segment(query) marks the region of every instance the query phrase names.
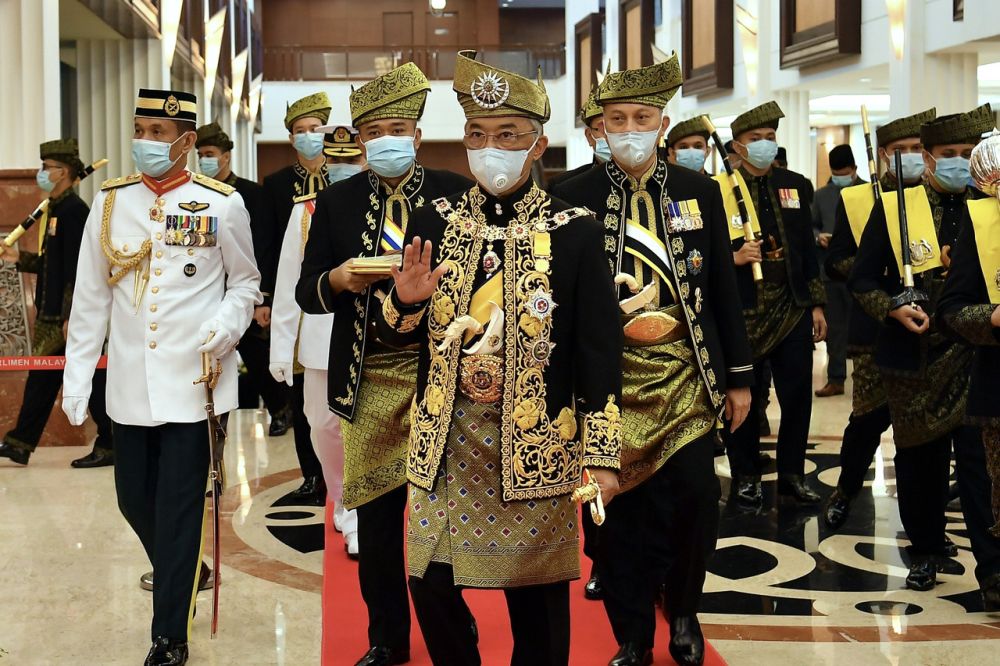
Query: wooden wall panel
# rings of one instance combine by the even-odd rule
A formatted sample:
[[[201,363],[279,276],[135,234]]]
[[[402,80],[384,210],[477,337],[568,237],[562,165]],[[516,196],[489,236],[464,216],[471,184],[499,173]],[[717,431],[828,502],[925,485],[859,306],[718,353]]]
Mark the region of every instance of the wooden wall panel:
[[[797,33],[834,21],[836,17],[836,4],[831,0],[795,0],[795,27]]]
[[[711,64],[715,61],[715,2],[710,1],[694,2],[692,16],[692,49],[691,66],[696,69]]]

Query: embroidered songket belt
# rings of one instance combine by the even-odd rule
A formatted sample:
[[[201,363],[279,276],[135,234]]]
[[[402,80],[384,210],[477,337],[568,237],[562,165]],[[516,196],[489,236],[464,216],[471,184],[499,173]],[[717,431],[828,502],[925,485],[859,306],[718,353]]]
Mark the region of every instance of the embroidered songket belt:
[[[486,354],[474,354],[464,356],[460,363],[460,389],[465,396],[479,404],[490,404],[498,402],[502,395],[503,373],[503,360],[498,356]]]

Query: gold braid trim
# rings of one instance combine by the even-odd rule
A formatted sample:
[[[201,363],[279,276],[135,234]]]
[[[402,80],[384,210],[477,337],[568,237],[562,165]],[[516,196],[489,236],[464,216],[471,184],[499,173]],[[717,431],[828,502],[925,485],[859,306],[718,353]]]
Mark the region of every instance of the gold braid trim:
[[[583,466],[588,467],[605,467],[619,470],[622,444],[621,412],[615,401],[615,397],[611,394],[603,410],[583,414],[583,431],[581,440],[584,448]]]
[[[997,306],[989,304],[978,304],[965,306],[953,313],[946,314],[944,318],[947,326],[971,344],[979,346],[996,346],[1000,344],[995,334],[996,330],[991,323],[991,316]]]
[[[151,251],[152,244],[149,239],[145,239],[138,250],[134,253],[130,254],[122,252],[113,247],[110,237],[110,226],[112,211],[115,199],[116,190],[112,189],[108,191],[103,207],[101,231],[100,238],[102,250],[109,263],[111,276],[107,280],[109,285],[114,285],[121,281],[128,273],[134,270],[138,272],[139,265],[147,259]],[[144,274],[148,280],[148,265]],[[118,272],[114,272],[114,268],[118,268]]]
[[[382,301],[382,312],[385,320],[388,325],[400,333],[409,333],[415,330],[421,322],[426,311],[426,305],[422,307],[416,312],[402,316],[392,301],[391,294]]]

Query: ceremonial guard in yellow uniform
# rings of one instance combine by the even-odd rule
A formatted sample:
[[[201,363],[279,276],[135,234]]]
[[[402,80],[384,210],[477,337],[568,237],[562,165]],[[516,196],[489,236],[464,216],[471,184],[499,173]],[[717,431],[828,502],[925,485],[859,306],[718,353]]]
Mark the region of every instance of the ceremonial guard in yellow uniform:
[[[873,207],[847,284],[868,314],[880,324],[873,358],[885,382],[896,450],[895,467],[900,517],[909,541],[910,570],[905,582],[909,588],[922,591],[934,588],[940,559],[948,555],[944,509],[948,496],[950,459],[953,444],[962,501],[971,538],[975,533],[978,519],[985,530],[991,521],[972,514],[976,493],[969,483],[985,474],[985,468],[976,469],[974,450],[982,448],[977,430],[963,425],[974,351],[966,345],[947,339],[932,321],[949,261],[949,250],[957,241],[961,220],[967,213],[966,201],[983,195],[969,186],[969,156],[982,134],[994,128],[994,115],[987,104],[970,112],[939,117],[921,125],[920,133],[926,170],[923,186],[906,189],[906,212],[915,286],[930,298],[923,304],[893,302],[901,290],[902,265],[897,195],[888,192]],[[971,542],[978,561],[990,559],[977,546],[990,546],[974,537]]]
[[[741,159],[740,172],[749,195],[743,197],[761,235],[761,241],[746,242],[740,231],[732,242],[739,291],[753,354],[756,378],[755,405],[743,426],[730,437],[727,448],[733,477],[733,495],[738,505],[753,509],[761,507],[760,411],[755,407],[767,401],[770,382],[765,381],[765,363],[769,363],[781,412],[777,444],[778,493],[804,503],[817,503],[820,499],[803,478],[812,404],[812,353],[814,343],[825,339],[826,324],[823,312],[825,290],[820,279],[811,219],[812,186],[803,175],[772,165],[777,154],[776,131],[783,112],[773,100],[743,113],[731,123],[734,149]],[[763,281],[759,285],[752,280],[751,262],[762,262]],[[727,213],[733,227],[740,223],[731,213]]]
[[[281,246],[271,317],[270,370],[274,378],[291,386],[296,376],[303,386],[305,414],[309,422],[310,435],[315,452],[321,463],[327,491],[335,506],[333,520],[334,528],[343,533],[347,552],[352,557],[358,556],[357,511],[345,509],[343,502],[343,480],[344,454],[339,417],[327,406],[328,360],[334,314],[304,315],[295,300],[295,288],[300,276],[302,258],[316,204],[316,193],[296,198]],[[324,153],[329,158],[328,170],[333,184],[360,172],[364,164],[362,152],[355,142],[356,132],[348,125],[327,128]]]
[[[195,143],[196,97],[186,92],[141,89],[136,104],[132,154],[140,173],[104,182],[95,200],[84,231],[67,347],[63,409],[72,423],[81,424],[92,389],[91,380],[106,334],[108,338],[108,413],[114,424],[116,459],[115,479],[119,508],[138,536],[154,568],[152,644],[146,665],[182,665],[188,658],[187,642],[198,580],[209,461],[209,439],[203,387],[194,383],[202,374],[202,352],[220,360],[223,372],[215,391],[215,412],[221,415],[237,407],[237,373],[235,348],[261,298],[247,210],[233,187],[185,169],[186,160]]]
[[[844,432],[840,455],[841,470],[835,491],[831,495],[823,512],[826,525],[834,529],[840,528],[848,518],[852,500],[862,489],[865,477],[878,448],[881,436],[891,424],[885,387],[873,357],[880,322],[869,316],[856,299],[852,299],[849,319],[848,352],[853,361],[852,382],[852,412]],[[920,140],[920,125],[936,118],[936,110],[932,108],[923,112],[894,120],[878,128],[876,133],[879,161],[886,169],[878,182],[882,196],[895,197],[896,183],[894,153],[898,148],[902,154],[902,176],[905,187],[918,185],[925,168]],[[853,266],[861,236],[876,200],[870,183],[843,188],[825,264],[827,275],[834,280],[846,281]]]
[[[63,355],[65,348],[64,329],[69,316],[74,291],[77,263],[83,231],[90,209],[72,188],[84,171],[75,138],[43,142],[40,146],[41,167],[35,177],[40,190],[48,195],[48,207],[37,226],[38,239],[37,252],[3,247],[3,261],[16,262],[17,271],[36,274],[34,302],[36,312],[31,349],[33,356]],[[42,436],[63,381],[63,372],[59,370],[33,370],[28,373],[21,405],[14,428],[5,434],[0,446],[0,458],[6,458],[25,466]],[[90,401],[90,412],[98,431],[92,452],[70,463],[75,468],[99,467],[114,464],[111,425],[105,409],[106,370],[98,369],[94,376],[95,389]]]
[[[467,118],[464,140],[477,185],[457,195],[438,199],[415,213],[410,223],[402,269],[394,269],[395,287],[380,309],[379,330],[393,345],[419,344],[417,395],[412,407],[407,472],[410,485],[407,553],[414,606],[433,663],[438,666],[479,665],[477,636],[461,591],[468,587],[504,589],[514,638],[512,665],[564,666],[569,663],[569,581],[580,576],[577,508],[571,496],[588,468],[611,500],[616,489],[620,436],[620,338],[612,280],[603,251],[603,232],[590,213],[552,198],[534,184],[529,172],[548,144],[542,126],[551,113],[544,85],[476,61],[472,50],[458,54],[454,86]]]
[[[738,300],[720,189],[710,178],[667,162],[656,149],[670,121],[662,112],[683,81],[676,56],[658,65],[606,75],[597,96],[604,110],[605,131],[614,157],[605,166],[562,184],[553,195],[591,209],[603,224],[605,257],[616,276],[621,304],[609,317],[624,330],[621,480],[622,493],[607,510],[607,521],[601,529],[599,571],[604,590],[604,602],[620,649],[610,662],[616,666],[651,663],[655,625],[654,596],[660,582],[651,563],[666,546],[672,560],[665,575],[667,611],[671,619],[670,653],[679,664],[701,664],[705,649],[697,615],[708,560],[716,544],[720,490],[714,464],[714,430],[722,412],[735,428],[745,417],[750,404],[752,360]]]
[[[710,134],[706,128],[704,115],[699,115],[676,124],[670,130],[667,136],[668,158],[671,163],[693,170],[702,174],[706,174],[705,163],[712,150],[710,142]]]
[[[588,143],[594,152],[592,161],[548,179],[547,188],[550,191],[561,183],[604,163],[610,159],[610,152],[606,139],[603,134],[603,110],[596,100],[596,86],[589,95],[585,105],[580,109],[579,114],[580,121],[584,124],[584,134]],[[585,521],[585,531],[589,530]]]
[[[357,143],[365,154],[368,170],[333,185],[318,196],[295,296],[306,314],[335,314],[329,357],[327,404],[341,419],[345,456],[343,501],[346,508],[358,510],[359,579],[369,615],[369,652],[358,662],[358,666],[380,666],[408,661],[410,617],[404,559],[403,528],[406,499],[406,444],[410,425],[408,415],[416,384],[417,350],[388,347],[374,333],[374,314],[389,287],[380,277],[351,272],[352,259],[399,252],[412,210],[437,198],[468,188],[469,180],[451,172],[426,169],[415,160],[421,134],[417,126],[431,84],[415,64],[407,63],[353,91],[350,98],[353,125],[359,132]]]

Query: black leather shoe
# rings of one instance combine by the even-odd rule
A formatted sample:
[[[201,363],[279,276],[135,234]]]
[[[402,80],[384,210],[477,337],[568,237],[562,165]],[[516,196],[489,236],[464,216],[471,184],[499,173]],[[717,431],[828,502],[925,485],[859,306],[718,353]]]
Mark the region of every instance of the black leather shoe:
[[[741,508],[754,509],[759,509],[762,504],[762,491],[760,477],[743,477],[735,480],[732,493],[737,503]]]
[[[843,526],[849,516],[852,500],[837,487],[831,495],[827,503],[824,513],[824,520],[827,526],[834,530],[836,530]]]
[[[595,574],[592,575],[585,586],[584,593],[585,598],[589,600],[599,600],[603,599],[603,587],[600,578]]]
[[[291,417],[289,410],[285,409],[277,414],[273,415],[269,426],[268,435],[272,437],[279,437],[284,435],[291,427]]]
[[[909,569],[909,572],[905,580],[906,587],[916,591],[928,591],[935,587],[936,581],[937,565],[933,558],[929,557],[921,557],[914,560]]]
[[[188,659],[188,647],[186,641],[173,640],[162,636],[159,636],[153,639],[152,645],[144,663],[145,666],[180,666],[187,663]]]
[[[815,504],[820,502],[821,497],[807,485],[803,477],[799,475],[786,475],[779,478],[777,487],[779,495],[790,496],[800,503]]]
[[[952,558],[958,556],[958,548],[956,544],[949,538],[945,536],[942,552],[946,557]]]
[[[16,463],[23,465],[27,465],[31,454],[30,450],[20,448],[6,442],[0,442],[0,457],[5,457]]]
[[[989,612],[996,612],[1000,611],[1000,573],[994,573],[986,578],[983,582],[980,590],[983,602],[984,611]]]
[[[704,660],[704,640],[699,621],[695,615],[672,618],[670,622],[671,638],[669,645],[669,651],[671,656],[678,665],[695,665],[700,666]]]
[[[325,506],[326,502],[327,490],[323,476],[313,476],[311,477],[306,477],[300,487],[287,496],[299,504],[319,506]]]
[[[616,655],[609,662],[609,666],[647,666],[653,663],[652,650],[644,647],[637,643],[627,642],[621,645]]]
[[[110,466],[114,464],[114,455],[112,450],[98,448],[94,448],[92,452],[82,457],[71,462],[72,468],[95,468],[99,467]]]
[[[392,648],[376,646],[371,648],[360,660],[356,662],[355,666],[390,666],[407,663],[410,659],[410,655],[409,650],[393,650]]]

